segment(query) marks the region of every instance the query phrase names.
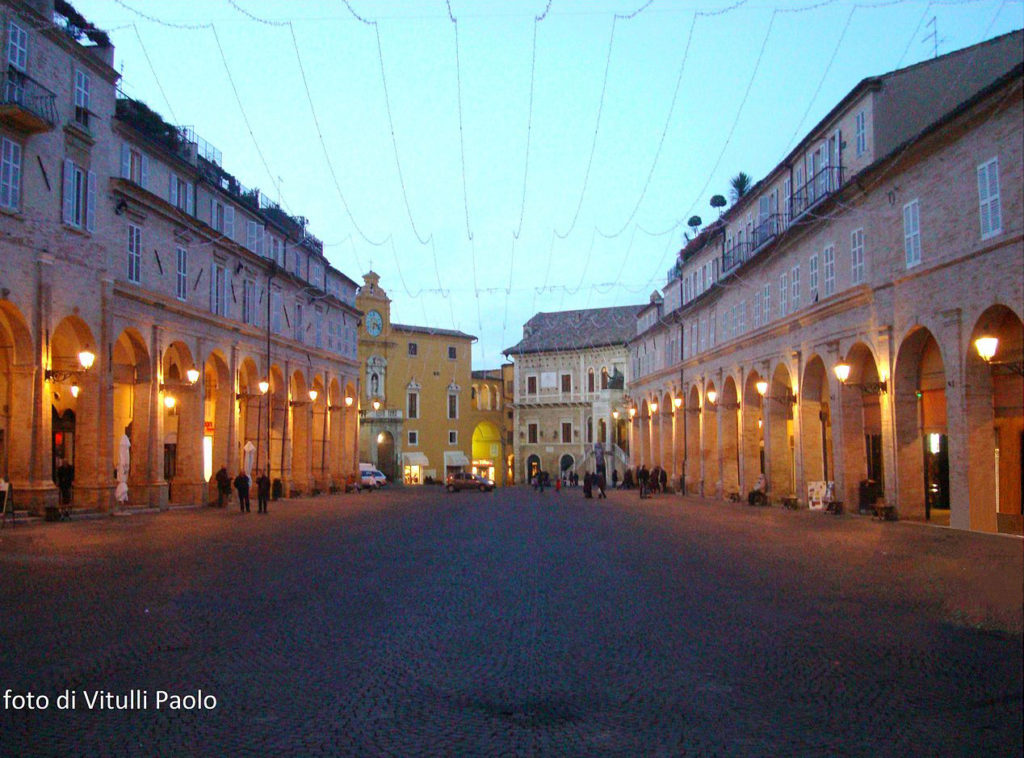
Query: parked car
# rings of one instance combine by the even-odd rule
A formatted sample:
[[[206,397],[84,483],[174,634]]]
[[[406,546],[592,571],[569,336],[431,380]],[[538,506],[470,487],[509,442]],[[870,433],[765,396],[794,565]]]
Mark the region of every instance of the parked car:
[[[483,492],[494,490],[495,485],[493,481],[477,474],[466,472],[456,472],[448,476],[446,482],[446,487],[449,492],[454,492],[458,490],[471,489],[477,489]]]
[[[367,487],[376,489],[385,486],[388,482],[387,477],[381,472],[371,466],[366,466],[366,464],[360,464],[360,483],[362,487]]]

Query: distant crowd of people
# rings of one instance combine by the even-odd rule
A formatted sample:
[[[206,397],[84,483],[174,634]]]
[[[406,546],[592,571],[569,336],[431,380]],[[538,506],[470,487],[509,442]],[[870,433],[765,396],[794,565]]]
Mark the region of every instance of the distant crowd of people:
[[[556,492],[566,488],[577,488],[581,486],[585,498],[607,498],[606,491],[609,481],[605,469],[598,469],[595,473],[588,472],[581,475],[575,471],[565,470],[553,479],[547,471],[537,470],[530,476],[530,484],[535,491],[541,492],[553,486]],[[620,480],[619,471],[613,468],[610,479],[611,489],[639,489],[640,498],[646,498],[656,493],[668,492],[668,473],[658,465],[649,470],[644,463],[638,469],[626,468]]]

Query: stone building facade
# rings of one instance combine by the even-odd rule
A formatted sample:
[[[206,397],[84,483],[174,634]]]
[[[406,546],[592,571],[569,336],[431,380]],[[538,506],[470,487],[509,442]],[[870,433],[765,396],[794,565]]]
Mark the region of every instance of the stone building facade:
[[[489,381],[472,378],[471,347],[476,338],[461,331],[396,323],[391,320],[390,299],[380,284],[380,276],[372,271],[366,274],[356,302],[365,317],[359,333],[359,357],[363,368],[361,446],[365,462],[373,463],[391,480],[413,485],[442,480],[451,472],[472,470],[476,459],[480,468],[501,468],[491,456],[491,443],[500,440],[501,418],[500,399],[493,399]],[[489,458],[475,458],[477,438],[485,445]],[[487,405],[481,403],[482,395],[488,397]]]
[[[524,324],[522,341],[504,351],[514,362],[513,451],[517,481],[528,482],[537,471],[543,471],[554,477],[566,471],[581,474],[595,472],[602,463],[609,478],[614,467],[622,473],[628,462],[629,445],[628,414],[624,396],[628,356],[625,344],[635,332],[636,316],[641,306],[622,306],[537,314]]]
[[[634,462],[660,463],[685,482],[686,491],[716,498],[746,493],[763,472],[771,495],[817,506],[827,481],[849,509],[878,495],[905,517],[982,531],[1021,532],[1022,338],[1024,247],[1022,243],[1022,34],[1017,32],[860,83],[752,190],[684,248],[654,318],[640,324],[631,343]],[[996,338],[994,356],[981,357],[980,337]]]
[[[0,199],[0,472],[12,481],[21,506],[54,504],[54,471],[62,462],[74,467],[74,506],[110,509],[119,488],[130,506],[204,502],[212,493],[211,475],[217,469],[268,468],[285,493],[327,490],[356,470],[358,433],[355,282],[331,266],[305,224],[244,187],[221,167],[220,155],[191,131],[172,126],[143,104],[117,95],[111,42],[65,3],[36,0],[0,3],[8,68],[0,95],[0,136],[3,160]]]

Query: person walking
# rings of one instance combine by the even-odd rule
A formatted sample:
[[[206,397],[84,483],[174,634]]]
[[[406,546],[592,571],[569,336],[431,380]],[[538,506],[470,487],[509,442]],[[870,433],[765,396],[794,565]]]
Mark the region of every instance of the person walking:
[[[241,512],[246,513],[250,512],[250,499],[249,495],[250,483],[250,479],[246,474],[244,470],[240,470],[234,481],[234,485],[238,493],[240,509]]]
[[[592,496],[592,475],[589,473],[585,473],[583,480],[583,494],[585,499],[590,499]]]
[[[597,475],[598,500],[602,498],[606,499],[607,497],[605,490],[606,484],[606,478],[604,472],[602,472]]]
[[[224,507],[230,498],[231,484],[231,479],[225,464],[218,471],[215,476],[218,493],[218,507]]]
[[[618,489],[618,474],[617,469],[613,469],[611,480],[612,482],[612,489]]]
[[[659,483],[660,491],[663,493],[667,492],[667,486],[668,478],[666,470],[662,468],[659,475]]]
[[[268,500],[270,495],[271,485],[270,479],[266,471],[261,472],[257,470],[256,486],[257,490],[258,513],[268,514]]]
[[[641,499],[650,497],[649,486],[650,478],[650,474],[645,464],[642,465],[638,472],[637,476],[639,487],[639,495]]]

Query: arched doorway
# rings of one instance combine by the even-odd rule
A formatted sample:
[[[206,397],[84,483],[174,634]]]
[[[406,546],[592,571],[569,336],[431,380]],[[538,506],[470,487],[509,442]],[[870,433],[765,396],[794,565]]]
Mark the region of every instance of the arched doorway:
[[[475,427],[472,438],[472,471],[493,481],[497,482],[496,476],[501,459],[501,439],[500,430],[492,422],[480,422]]]
[[[902,516],[948,524],[950,512],[949,463],[950,454],[946,414],[946,377],[943,360],[937,341],[928,329],[920,327],[911,331],[904,339],[898,350],[894,374],[894,391],[900,512]]]
[[[884,492],[885,472],[883,451],[882,390],[876,361],[870,348],[862,342],[857,342],[849,350],[843,362],[850,367],[848,379],[839,386],[839,411],[841,415],[843,461],[842,472],[842,490],[835,494],[849,504],[860,503],[860,486],[863,481],[868,498],[867,506]]]
[[[129,439],[128,503],[148,503],[147,485],[153,480],[150,472],[151,454],[149,448],[152,443],[150,434],[152,397],[151,392],[151,360],[148,348],[141,334],[135,328],[126,328],[113,344],[112,359],[113,404],[111,436],[115,452],[113,464],[118,466],[118,450],[123,435]]]
[[[237,466],[231,458],[231,446],[229,441],[234,439],[233,425],[235,421],[234,414],[235,393],[230,374],[230,370],[224,355],[218,351],[214,351],[206,359],[203,369],[203,478],[207,485],[207,502],[217,502],[216,482],[212,478],[215,470],[223,466],[228,468],[229,472]]]
[[[262,433],[266,436],[259,458],[261,465],[269,469],[271,480],[281,480],[282,493],[290,488],[290,469],[288,460],[289,434],[288,428],[289,410],[288,385],[283,370],[275,364],[270,367],[269,378],[270,386],[266,401],[270,426]]]
[[[396,481],[395,445],[394,438],[391,432],[383,430],[376,435],[377,467],[390,481]]]
[[[569,454],[563,454],[560,459],[559,464],[559,471],[560,475],[565,475],[565,473],[572,470],[576,461],[573,456]]]
[[[311,406],[308,393],[309,389],[306,378],[302,372],[297,370],[293,372],[290,381],[289,403],[291,414],[291,489],[300,492],[309,492],[312,487],[312,459],[313,447],[311,430],[312,422]],[[394,466],[390,471],[380,470],[393,482]]]
[[[806,364],[800,386],[800,426],[803,486],[796,492],[799,497],[807,496],[809,500],[812,486],[816,496],[823,499],[826,484],[835,480],[832,444],[832,423],[828,372],[823,361],[819,355],[813,355]]]
[[[675,468],[674,455],[674,445],[675,409],[672,402],[672,396],[671,392],[665,392],[659,404],[660,420],[660,446],[661,450],[660,465],[667,473],[672,474]]]
[[[703,483],[701,479],[701,456],[700,433],[701,416],[700,403],[700,393],[697,385],[692,385],[685,404],[685,445],[686,449],[685,466],[685,482],[686,494],[701,494],[703,490]]]
[[[541,471],[541,464],[539,456],[535,454],[531,454],[526,461],[526,478],[528,482]]]
[[[161,392],[163,423],[163,478],[168,484],[168,501],[176,503],[194,503],[202,501],[203,428],[204,412],[203,402],[197,388],[198,376],[190,350],[183,341],[174,341],[165,349],[161,362],[162,385]]]
[[[705,494],[721,497],[722,489],[719,466],[718,423],[718,409],[716,404],[709,402],[704,402],[700,417],[703,425],[702,446],[702,454],[704,465]],[[709,393],[714,393],[717,401],[717,390],[713,381],[707,383],[704,400],[711,396]]]
[[[23,492],[27,491],[32,480],[39,478],[47,459],[34,448],[29,431],[33,428],[33,403],[15,401],[19,398],[33,397],[34,391],[35,366],[37,358],[34,354],[31,336],[21,312],[9,301],[0,299],[0,474]],[[23,505],[30,504],[27,496]],[[40,443],[46,444],[45,435]],[[40,419],[38,423],[45,423],[46,419]],[[49,471],[45,477],[49,481]]]
[[[114,450],[106,430],[100,431],[100,404],[101,384],[99,367],[84,371],[80,356],[83,351],[92,352],[94,361],[101,360],[96,354],[96,343],[88,326],[79,316],[68,316],[61,320],[53,332],[49,342],[50,380],[52,411],[56,418],[69,421],[60,432],[51,428],[51,440],[53,448],[58,448],[57,434],[69,435],[73,442],[70,448],[64,444],[60,445],[66,455],[73,455],[74,485],[86,485],[75,492],[75,506],[109,508],[114,487],[112,473],[99,464]],[[51,479],[58,456],[52,455],[49,461]]]
[[[312,445],[312,459],[311,463],[313,479],[313,488],[321,492],[326,491],[330,484],[330,477],[327,458],[329,425],[328,410],[328,396],[321,376],[316,375],[312,378],[310,389],[307,394],[309,398]]]
[[[717,400],[721,429],[722,491],[723,496],[740,493],[739,482],[739,439],[738,432],[739,426],[738,419],[739,405],[736,384],[732,376],[728,376],[724,382],[722,391]]]
[[[345,454],[344,433],[344,419],[345,407],[340,382],[332,377],[328,394],[329,426],[329,450],[328,473],[333,487],[341,487],[344,481],[344,458]]]
[[[764,437],[764,400],[758,386],[767,387],[767,381],[754,369],[747,376],[744,385],[742,403],[742,428],[741,451],[742,470],[741,495],[752,490],[759,477],[766,474],[765,442]]]
[[[770,497],[781,498],[795,495],[796,480],[794,446],[794,398],[789,370],[782,364],[778,364],[772,376],[768,391],[765,395],[763,409],[767,416],[768,438],[766,442],[766,449],[769,489]]]
[[[1020,317],[1006,306],[998,305],[989,308],[979,317],[971,335],[966,358],[967,422],[971,437],[967,469],[970,510],[970,528],[1020,534],[1022,530],[1022,490],[1024,479],[1024,461],[1022,457],[1024,438],[1024,377],[1021,373],[1024,356],[1024,330]],[[979,352],[979,337],[996,341],[981,347],[981,351],[993,351],[987,361]]]

